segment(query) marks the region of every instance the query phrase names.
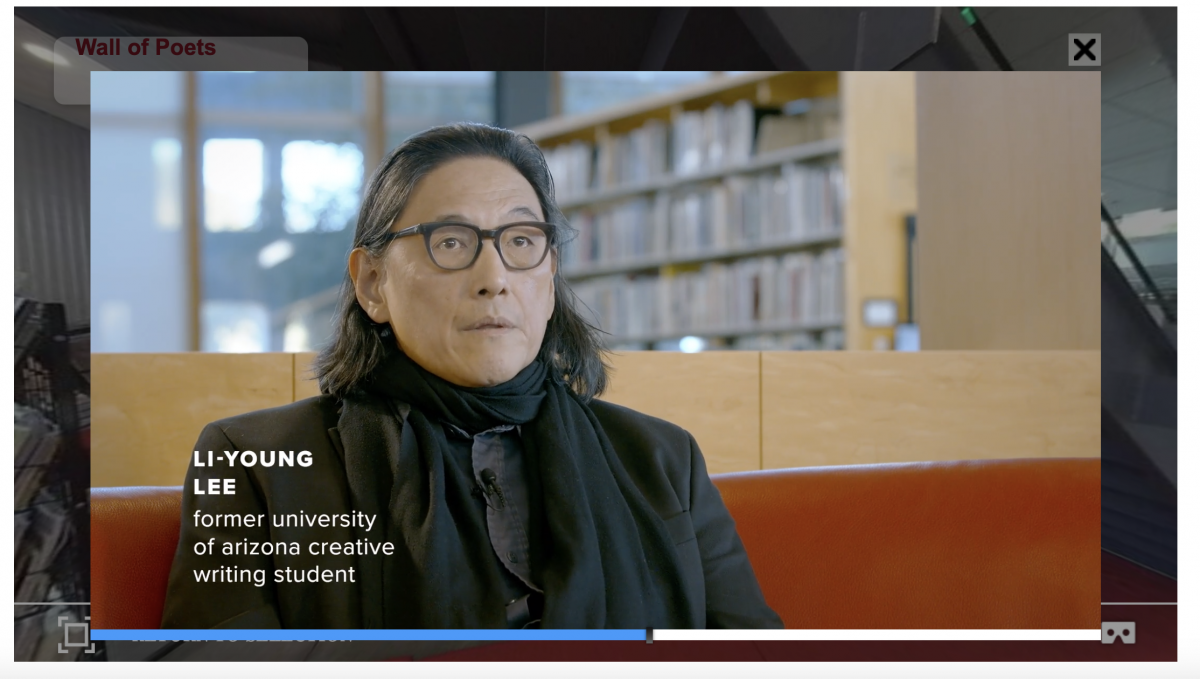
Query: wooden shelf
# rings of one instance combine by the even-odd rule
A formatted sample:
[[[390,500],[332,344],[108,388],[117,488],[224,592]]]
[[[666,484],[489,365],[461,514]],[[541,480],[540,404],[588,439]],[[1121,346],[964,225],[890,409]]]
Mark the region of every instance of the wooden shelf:
[[[702,253],[670,255],[633,259],[595,265],[564,271],[564,277],[572,281],[608,275],[654,271],[669,265],[681,265],[734,260],[748,257],[769,255],[835,246],[841,242],[841,232],[833,233],[799,240],[768,243],[743,248]]]
[[[618,201],[639,195],[674,189],[684,185],[709,181],[732,175],[755,173],[790,162],[799,162],[839,154],[843,148],[842,139],[828,139],[787,148],[753,157],[749,162],[683,175],[669,175],[643,184],[614,187],[558,200],[558,205],[564,212],[583,207]]]
[[[673,111],[705,109],[717,102],[730,105],[743,98],[752,101],[756,106],[773,107],[798,99],[837,95],[839,74],[834,72],[786,71],[763,71],[732,75],[719,75],[672,92],[652,95],[591,112],[556,118],[520,127],[516,131],[525,134],[545,149],[576,140],[595,142],[597,128],[605,128],[609,133],[620,134],[636,129],[652,118],[670,120]]]
[[[638,343],[649,344],[691,336],[705,338],[732,338],[764,334],[778,334],[808,332],[821,332],[842,329],[841,322],[799,324],[791,322],[781,323],[775,322],[737,328],[721,328],[685,330],[672,332],[608,338],[606,343],[613,345]]]

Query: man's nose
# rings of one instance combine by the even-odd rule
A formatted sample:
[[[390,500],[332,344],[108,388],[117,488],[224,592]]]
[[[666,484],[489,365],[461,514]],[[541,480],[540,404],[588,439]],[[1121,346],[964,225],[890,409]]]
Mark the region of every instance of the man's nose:
[[[483,241],[483,245],[478,259],[472,269],[472,273],[475,278],[477,293],[482,296],[491,296],[500,294],[506,290],[508,271],[497,249],[493,239],[488,238]]]

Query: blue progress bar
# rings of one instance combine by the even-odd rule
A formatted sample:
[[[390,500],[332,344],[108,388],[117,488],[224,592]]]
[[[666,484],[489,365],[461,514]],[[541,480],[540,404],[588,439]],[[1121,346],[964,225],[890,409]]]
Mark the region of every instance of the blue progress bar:
[[[276,630],[188,630],[178,629],[166,630],[90,629],[90,638],[97,641],[367,641],[477,641],[560,640],[566,641],[603,640],[646,641],[646,630],[490,630],[349,630],[327,629],[305,630],[294,629]]]

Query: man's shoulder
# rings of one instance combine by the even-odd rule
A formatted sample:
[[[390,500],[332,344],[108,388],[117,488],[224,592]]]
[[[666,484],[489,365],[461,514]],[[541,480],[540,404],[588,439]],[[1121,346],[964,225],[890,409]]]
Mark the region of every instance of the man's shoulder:
[[[685,443],[690,434],[681,427],[666,420],[649,415],[624,406],[596,399],[590,402],[590,408],[607,432],[630,433],[636,433],[656,438],[663,438]]]
[[[692,471],[693,438],[685,429],[671,422],[639,412],[630,408],[599,400],[592,400],[589,405],[627,470],[636,478],[645,482],[652,479],[665,477],[678,492],[683,492],[691,477]]]
[[[248,446],[252,443],[262,442],[267,445],[298,445],[311,438],[323,439],[330,428],[336,428],[340,403],[336,398],[323,395],[276,407],[249,412],[215,421],[208,425],[208,429],[218,429],[233,442]]]

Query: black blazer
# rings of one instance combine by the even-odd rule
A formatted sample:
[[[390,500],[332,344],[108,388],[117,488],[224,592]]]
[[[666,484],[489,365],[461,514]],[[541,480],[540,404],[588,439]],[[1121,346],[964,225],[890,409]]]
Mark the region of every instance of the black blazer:
[[[273,583],[273,570],[310,570],[316,566],[345,573],[367,557],[348,555],[313,555],[308,552],[312,541],[352,543],[361,537],[354,527],[303,528],[270,526],[271,514],[350,514],[356,510],[351,500],[338,430],[339,404],[333,397],[323,396],[229,418],[205,426],[195,447],[205,464],[212,450],[216,467],[190,465],[184,490],[180,541],[171,571],[163,619],[163,628],[362,628],[362,603],[383,595],[365,582]],[[632,479],[669,528],[687,577],[686,590],[705,618],[692,621],[697,628],[781,628],[783,623],[765,602],[733,522],[707,472],[702,456],[691,434],[674,424],[596,399],[590,406]],[[311,467],[244,467],[217,460],[226,450],[271,450],[311,451]],[[233,566],[224,572],[227,579],[245,580],[260,568],[268,581],[261,587],[250,581],[216,584],[197,582],[194,573]],[[242,516],[242,527],[198,527],[195,512]],[[195,495],[195,486],[207,491],[210,478],[234,479],[234,495]],[[237,554],[196,554],[211,542],[215,547],[227,542],[242,546]],[[266,555],[261,543],[284,546]],[[299,555],[287,552],[292,542],[299,544]]]

